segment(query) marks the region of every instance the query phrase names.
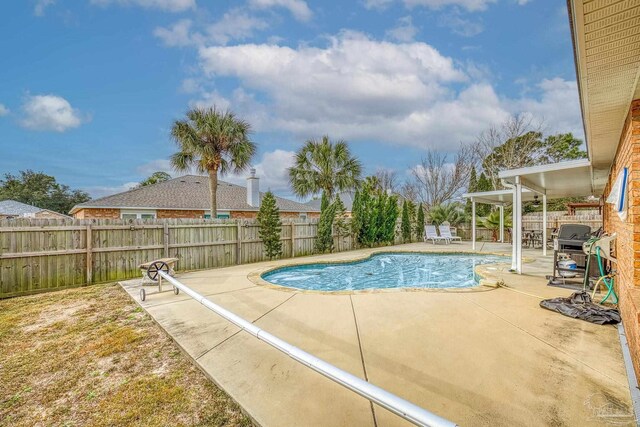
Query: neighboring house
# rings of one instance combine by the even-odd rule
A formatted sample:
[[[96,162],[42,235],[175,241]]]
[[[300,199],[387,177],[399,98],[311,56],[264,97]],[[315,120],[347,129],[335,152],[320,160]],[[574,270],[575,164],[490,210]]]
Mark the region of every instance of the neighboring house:
[[[69,219],[69,216],[50,210],[41,208],[20,202],[13,200],[4,200],[0,202],[0,219],[11,218],[23,218],[46,219]]]
[[[203,218],[210,218],[210,204],[209,179],[205,176],[186,175],[163,182],[96,199],[74,206],[70,213],[76,218],[99,219]],[[217,218],[242,218],[251,219],[256,217],[260,206],[261,194],[259,190],[259,180],[252,169],[251,175],[247,180],[247,187],[240,186],[222,181],[218,181],[217,198]],[[275,197],[282,219],[303,219],[319,217],[319,210],[300,203],[279,197]]]

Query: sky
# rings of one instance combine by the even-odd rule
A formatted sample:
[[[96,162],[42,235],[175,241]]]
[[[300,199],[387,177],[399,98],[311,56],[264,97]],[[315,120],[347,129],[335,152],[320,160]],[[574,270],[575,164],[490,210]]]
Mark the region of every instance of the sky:
[[[356,1],[268,0],[25,0],[0,3],[0,174],[30,169],[53,175],[60,182],[98,197],[126,190],[155,171],[171,171],[168,157],[177,149],[169,134],[172,124],[194,106],[212,106],[233,111],[252,125],[252,139],[259,146],[253,165],[257,169],[261,190],[270,189],[283,197],[291,196],[286,171],[296,150],[308,139],[328,135],[333,140],[346,139],[368,175],[381,168],[395,170],[403,180],[429,148],[450,154],[461,144],[471,144],[480,132],[514,114],[524,113],[544,123],[546,133],[570,132],[583,137],[566,3],[543,0],[360,0]],[[225,176],[223,180],[243,184],[247,176]]]

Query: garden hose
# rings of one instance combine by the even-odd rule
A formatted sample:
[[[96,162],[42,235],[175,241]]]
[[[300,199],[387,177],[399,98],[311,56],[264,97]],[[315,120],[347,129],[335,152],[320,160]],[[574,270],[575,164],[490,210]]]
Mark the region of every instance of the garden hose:
[[[599,279],[596,283],[593,294],[595,297],[595,291],[597,290],[598,284],[602,281],[604,282],[608,289],[607,293],[600,303],[604,303],[611,295],[614,304],[618,304],[618,297],[614,289],[614,285],[613,278],[614,274],[605,274],[601,254],[600,256],[601,248],[598,247],[596,253],[598,261],[598,265],[601,277]]]

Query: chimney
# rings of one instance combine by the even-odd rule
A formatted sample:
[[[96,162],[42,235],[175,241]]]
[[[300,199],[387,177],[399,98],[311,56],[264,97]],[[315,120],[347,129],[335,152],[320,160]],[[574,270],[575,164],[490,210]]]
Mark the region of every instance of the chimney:
[[[260,199],[259,180],[256,176],[256,172],[255,168],[250,168],[250,175],[247,179],[247,202],[249,206],[256,207],[260,207]]]

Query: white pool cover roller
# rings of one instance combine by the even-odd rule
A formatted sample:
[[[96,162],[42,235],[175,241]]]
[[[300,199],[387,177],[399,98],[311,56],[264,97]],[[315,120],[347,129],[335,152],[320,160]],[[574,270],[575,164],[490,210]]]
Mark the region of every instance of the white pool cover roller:
[[[418,426],[443,427],[452,427],[457,425],[416,405],[334,366],[282,340],[207,299],[198,293],[164,272],[160,270],[159,275],[173,285],[209,309],[237,326],[252,335],[284,353],[293,359],[307,366],[315,371],[394,413],[406,420]]]

